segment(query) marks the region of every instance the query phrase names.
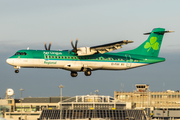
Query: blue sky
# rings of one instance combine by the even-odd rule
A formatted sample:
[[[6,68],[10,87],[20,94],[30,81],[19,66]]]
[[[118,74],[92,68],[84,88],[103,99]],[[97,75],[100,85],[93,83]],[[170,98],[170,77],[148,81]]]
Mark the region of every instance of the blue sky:
[[[15,90],[16,98],[20,97],[20,88],[25,89],[24,93],[24,97],[32,96],[33,97],[38,97],[59,96],[59,90],[58,85],[62,84],[66,87],[62,89],[65,96],[72,96],[86,94],[93,92],[98,88],[100,94],[109,95],[113,96],[115,90],[120,91],[118,90],[133,91],[135,83],[145,83],[149,84],[152,91],[160,91],[170,89],[179,90],[179,75],[180,67],[179,63],[180,55],[180,43],[179,39],[180,25],[180,9],[179,7],[180,1],[172,0],[153,0],[149,1],[139,0],[134,1],[116,0],[111,1],[107,0],[75,0],[61,0],[63,1],[55,0],[43,0],[35,1],[37,0],[26,1],[20,0],[12,1],[14,0],[5,1],[1,0],[0,3],[0,74],[0,97],[4,97],[5,92],[7,88],[11,88]],[[78,78],[70,78],[70,71],[43,69],[21,69],[19,74],[14,74],[14,68],[6,64],[5,60],[12,55],[18,50],[30,47],[30,49],[44,49],[43,42],[52,42],[52,49],[72,49],[70,43],[71,39],[79,38],[78,46],[92,46],[123,40],[132,40],[135,42],[122,47],[123,48],[117,51],[121,51],[135,48],[149,37],[142,34],[146,32],[150,32],[154,27],[161,27],[167,30],[174,30],[174,33],[165,34],[159,56],[167,58],[165,62],[156,64],[150,66],[142,67],[125,71],[94,71],[90,77],[85,77],[83,73],[79,73]],[[124,88],[121,88],[121,83],[124,83]],[[163,87],[163,83],[165,83],[164,89]]]

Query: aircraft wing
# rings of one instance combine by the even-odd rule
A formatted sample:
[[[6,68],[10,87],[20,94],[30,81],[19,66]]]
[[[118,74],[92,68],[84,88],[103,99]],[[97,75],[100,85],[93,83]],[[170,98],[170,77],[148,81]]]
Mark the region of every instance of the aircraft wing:
[[[77,48],[77,46],[78,38],[75,43],[75,46],[72,41],[71,39],[71,44],[73,48],[74,49],[70,51],[74,52],[77,56],[84,56],[91,55],[99,53],[103,54],[104,53],[108,52],[122,48],[122,45],[126,45],[126,44],[134,42],[131,40],[125,40],[111,43],[107,44],[105,44],[97,46],[87,47],[83,47]]]
[[[101,54],[115,50],[122,48],[122,45],[126,45],[126,44],[134,42],[131,40],[122,40],[124,41],[120,41],[107,44],[100,45],[98,46],[94,46],[90,47],[90,50],[93,51],[97,51],[97,53],[101,53]]]

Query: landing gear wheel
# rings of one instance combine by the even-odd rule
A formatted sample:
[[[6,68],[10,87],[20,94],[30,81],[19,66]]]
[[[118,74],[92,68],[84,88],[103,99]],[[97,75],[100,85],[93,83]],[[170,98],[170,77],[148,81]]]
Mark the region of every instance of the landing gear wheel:
[[[71,72],[71,77],[77,77],[78,73],[76,72]]]
[[[19,73],[19,70],[15,70],[15,73]]]
[[[87,76],[90,76],[92,74],[91,70],[87,70],[83,73]]]

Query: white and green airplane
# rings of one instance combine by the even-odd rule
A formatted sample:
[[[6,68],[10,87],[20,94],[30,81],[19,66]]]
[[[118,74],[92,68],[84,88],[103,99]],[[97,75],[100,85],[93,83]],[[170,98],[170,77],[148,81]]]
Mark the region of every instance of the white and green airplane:
[[[71,43],[73,49],[68,51],[69,50],[64,50],[60,51],[50,50],[51,44],[50,42],[48,49],[45,43],[45,50],[20,50],[18,51],[12,56],[7,59],[6,62],[11,65],[16,69],[14,73],[19,73],[19,69],[22,68],[47,68],[62,69],[66,70],[71,71],[71,77],[75,77],[79,74],[76,72],[84,72],[85,76],[90,76],[92,73],[92,71],[99,70],[125,70],[152,64],[165,61],[165,58],[158,57],[163,37],[164,33],[172,32],[174,31],[167,31],[166,32],[164,28],[156,28],[151,31],[153,32],[145,33],[145,35],[149,35],[148,39],[144,42],[138,47],[132,50],[114,53],[108,53],[108,52],[122,48],[122,44],[123,45],[134,42],[130,40],[125,40],[103,45],[90,47],[83,47],[77,48],[77,44],[78,40],[77,39],[74,47],[72,40]]]

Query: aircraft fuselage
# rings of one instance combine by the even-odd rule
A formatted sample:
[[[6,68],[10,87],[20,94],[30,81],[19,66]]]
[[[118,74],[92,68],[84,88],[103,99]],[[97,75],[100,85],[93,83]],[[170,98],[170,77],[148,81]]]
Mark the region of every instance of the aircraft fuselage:
[[[16,54],[7,59],[7,63],[13,66],[17,69],[22,68],[46,68],[63,69],[76,72],[84,71],[84,69],[90,69],[91,71],[96,70],[124,70],[128,69],[142,66],[151,64],[165,61],[165,58],[154,57],[138,55],[127,54],[119,53],[110,53],[98,54],[87,56],[76,56],[73,52],[69,51],[56,51],[50,50],[52,51],[44,50],[21,50],[16,52]]]

